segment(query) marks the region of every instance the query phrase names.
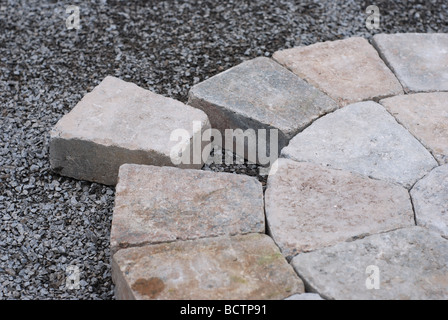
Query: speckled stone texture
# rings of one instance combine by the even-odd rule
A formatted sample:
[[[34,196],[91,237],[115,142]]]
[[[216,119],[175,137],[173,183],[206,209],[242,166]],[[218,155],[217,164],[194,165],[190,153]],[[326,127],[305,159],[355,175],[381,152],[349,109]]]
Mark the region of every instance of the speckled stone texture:
[[[125,163],[147,164],[161,166],[174,166],[170,156],[173,148],[179,145],[179,141],[170,141],[171,134],[174,130],[183,129],[189,134],[189,138],[182,142],[183,152],[190,150],[190,155],[193,156],[193,140],[199,141],[197,147],[200,151],[207,143],[201,143],[201,133],[210,127],[207,116],[203,112],[175,100],[158,95],[132,84],[113,77],[106,77],[92,92],[88,94],[77,104],[73,110],[62,118],[51,131],[50,154],[51,167],[56,172],[62,175],[109,185],[115,185],[117,181],[119,166]],[[180,167],[200,169],[204,164],[200,158],[199,163],[181,164]],[[195,121],[201,126],[194,127]]]
[[[258,180],[252,177],[227,173],[219,173],[164,167],[133,165],[125,165],[120,168],[119,182],[116,188],[116,195],[111,235],[111,244],[112,252],[125,247],[193,239],[223,235],[232,235],[265,232],[265,221],[262,185]]]
[[[279,159],[277,173],[268,177],[268,187],[265,195],[267,223],[272,236],[284,255],[290,258],[298,253],[310,251],[333,245],[338,243],[372,234],[415,225],[414,216],[408,190],[398,185],[371,179],[345,171],[330,169],[319,165],[308,163],[300,163],[285,159]]]
[[[385,106],[387,110],[425,146],[428,148],[440,164],[448,164],[448,93],[436,92],[438,93],[422,93],[399,96],[382,100],[381,104]]]
[[[293,160],[318,163],[336,168],[359,173],[373,178],[401,184],[409,189],[417,181],[438,164],[425,147],[404,128],[380,105],[374,102],[362,102],[345,107],[317,120],[309,127],[292,139],[289,145],[282,150],[282,157],[289,158]]]
[[[116,299],[132,299],[143,300],[147,299],[170,300],[237,300],[241,299],[249,300],[284,299],[292,295],[304,293],[303,283],[283,257],[274,243],[268,236],[259,234],[203,239],[192,241],[185,241],[121,250],[114,255],[112,267],[113,278],[116,285]]]
[[[287,298],[284,300],[303,300],[307,301],[318,300],[324,300],[317,294],[309,293],[306,293],[302,294],[297,294]]]
[[[394,75],[380,58],[377,52],[365,38],[354,37],[348,39],[319,43],[304,47],[298,47],[281,51],[275,53],[273,58],[299,76],[329,95],[342,106],[356,102],[376,99],[403,93],[402,87]]]
[[[426,227],[438,232],[443,236],[448,239],[448,164],[435,169],[423,179],[416,183],[416,184],[411,191],[411,194],[414,206],[417,223],[418,225]]]
[[[438,33],[426,34],[406,33],[408,34],[381,34],[373,36],[373,43],[380,53],[383,58],[394,72],[407,92],[444,91],[448,91],[448,34],[442,34]]]
[[[251,129],[278,129],[278,154],[291,138],[306,127],[314,120],[323,115],[336,109],[337,105],[333,100],[272,60],[267,58],[257,58],[245,62],[205,81],[193,87],[189,94],[189,104],[205,111],[209,117],[212,127],[220,130],[224,137],[225,129],[240,129],[244,130]],[[267,145],[268,155],[271,147],[269,134],[264,140],[258,134],[256,138]],[[241,156],[248,158],[247,153],[238,152],[234,146],[234,151]],[[249,147],[245,143],[245,151]],[[222,145],[223,141],[217,141]]]
[[[291,262],[294,268],[305,282],[307,289],[320,294],[323,298],[342,300],[367,300],[371,299],[390,300],[448,300],[448,241],[437,234],[420,227],[413,227],[375,235],[353,242],[339,244],[333,247],[299,255]],[[380,288],[369,290],[366,285],[370,273],[366,273],[369,266],[377,266],[379,270],[379,278]]]

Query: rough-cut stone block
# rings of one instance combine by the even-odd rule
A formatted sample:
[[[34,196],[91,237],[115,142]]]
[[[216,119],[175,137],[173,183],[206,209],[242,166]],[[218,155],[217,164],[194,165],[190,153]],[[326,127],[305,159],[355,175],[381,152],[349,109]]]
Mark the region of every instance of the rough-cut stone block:
[[[405,127],[424,145],[428,148],[440,164],[448,164],[448,93],[436,92],[438,93],[423,93],[398,96],[380,101],[398,121]]]
[[[380,105],[374,102],[361,102],[340,109],[316,121],[309,127],[292,139],[288,147],[282,149],[282,156],[288,158],[299,161],[313,162],[331,166],[335,168],[356,172],[374,178],[399,183],[409,188],[438,164],[427,149],[404,128]]]
[[[227,173],[220,173],[164,167],[133,165],[122,165],[119,174],[119,182],[116,188],[116,195],[111,234],[111,244],[112,252],[125,247],[193,239],[223,235],[232,235],[265,232],[265,223],[262,185],[259,181],[252,177]]]
[[[113,256],[112,269],[113,278],[116,285],[116,295],[117,299],[198,300],[206,300],[210,299],[225,300],[241,299],[248,300],[284,299],[294,294],[304,293],[303,283],[283,257],[274,243],[268,236],[259,234],[251,234],[242,236],[211,238],[188,241],[180,241],[172,243],[120,250]]]
[[[448,164],[435,169],[423,179],[416,183],[416,184],[411,191],[415,212],[417,224],[434,230],[438,232],[448,239]]]
[[[305,283],[307,290],[319,293],[324,299],[349,300],[368,300],[372,299],[391,300],[424,300],[433,299],[448,300],[448,242],[437,234],[420,227],[413,227],[375,235],[349,243],[342,243],[332,247],[308,253],[300,254],[291,261],[293,266]],[[368,289],[375,284],[374,280],[379,270],[379,289]],[[371,266],[379,267],[376,269],[366,269]]]
[[[171,156],[171,151],[181,146],[183,152],[189,152],[193,157],[193,151],[198,149],[202,150],[204,143],[200,143],[202,132],[210,127],[207,116],[201,111],[169,98],[164,97],[138,87],[134,84],[128,83],[113,77],[106,77],[93,91],[85,96],[70,113],[64,116],[51,131],[50,154],[50,160],[52,169],[59,174],[79,179],[97,182],[108,185],[115,185],[120,165],[127,163],[147,164],[161,166],[174,166]],[[182,129],[189,134],[182,142],[170,140],[172,131]],[[200,169],[204,164],[200,161],[196,164],[191,161],[192,164],[181,164],[180,167]],[[199,145],[194,149],[193,140]],[[201,125],[194,127],[194,121]]]
[[[226,129],[254,129],[258,135],[258,129],[269,130],[265,140],[262,136],[251,136],[267,145],[268,155],[272,154],[271,149],[269,129],[278,129],[278,146],[277,155],[293,136],[305,128],[314,120],[323,115],[336,109],[337,105],[333,100],[272,60],[267,58],[258,58],[243,63],[229,70],[211,78],[193,87],[189,95],[189,104],[205,111],[209,117],[212,127],[218,129],[224,137]],[[247,158],[248,143],[244,143],[246,153],[239,152],[235,147],[240,144],[236,142],[230,149]],[[223,141],[218,141],[222,145]]]
[[[376,50],[363,38],[354,37],[349,39],[319,43],[304,47],[299,47],[276,52],[273,58],[302,78],[323,91],[343,106],[352,103],[395,95],[403,93],[402,86],[380,58]]]
[[[268,177],[268,186],[265,196],[267,222],[271,235],[286,257],[292,257],[298,253],[310,251],[333,245],[338,243],[372,234],[415,225],[414,216],[408,191],[401,186],[382,181],[372,179],[345,171],[330,169],[313,163],[301,163],[285,159],[278,159],[276,173]]]
[[[403,86],[406,92],[441,91],[448,91],[448,34],[441,34],[437,33],[429,34],[415,34],[393,34],[389,35],[383,34],[373,36],[373,43],[380,53],[384,60],[395,73]]]
[[[312,300],[324,300],[317,294],[309,293],[305,293],[303,294],[296,294],[292,296],[285,299],[286,300],[305,300],[303,301]]]

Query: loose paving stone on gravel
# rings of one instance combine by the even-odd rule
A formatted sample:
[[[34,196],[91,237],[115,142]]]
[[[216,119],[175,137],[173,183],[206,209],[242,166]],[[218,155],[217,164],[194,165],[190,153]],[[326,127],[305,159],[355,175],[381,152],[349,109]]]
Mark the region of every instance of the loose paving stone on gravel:
[[[285,159],[279,159],[277,163],[277,172],[268,178],[268,187],[265,195],[267,223],[272,237],[280,248],[284,256],[291,258],[298,253],[310,251],[337,244],[337,243],[377,233],[405,227],[415,226],[414,215],[408,191],[399,185],[372,179],[345,171],[330,169],[320,165],[309,163],[301,163]]]
[[[287,147],[282,150],[282,157],[298,161],[312,162],[354,172],[377,179],[399,183],[409,189],[418,180],[438,165],[428,150],[392,117],[381,105],[371,101],[353,104],[338,110],[317,120],[309,127],[292,139]]]
[[[416,183],[410,193],[413,201],[416,219],[418,225],[428,228],[440,233],[443,236],[448,239],[448,164],[435,169],[423,179]]]
[[[403,93],[402,87],[394,75],[380,58],[377,52],[365,38],[354,37],[349,39],[318,43],[304,47],[298,47],[281,51],[274,53],[273,58],[296,74],[324,92],[334,99],[342,106],[360,101],[371,100]]]
[[[242,299],[251,300],[284,299],[292,295],[304,293],[303,283],[297,276],[292,268],[283,257],[272,239],[265,235],[257,234],[251,234],[242,236],[210,238],[191,241],[184,241],[120,250],[114,255],[112,268],[114,281],[116,285],[116,298],[121,299],[135,299],[206,300],[210,299],[237,300]]]
[[[188,104],[203,110],[209,117],[212,127],[218,129],[224,138],[226,129],[256,130],[263,129],[269,130],[264,138],[256,133],[261,145],[267,145],[268,155],[271,148],[269,129],[278,129],[278,148],[273,149],[277,155],[292,137],[309,125],[312,121],[325,114],[335,110],[338,106],[333,100],[269,58],[257,58],[241,64],[194,86],[190,91]],[[232,149],[239,155],[248,158],[247,153],[238,152],[237,148],[232,145]],[[248,145],[246,141],[244,150],[248,150]],[[219,139],[220,145],[225,146]]]
[[[96,182],[108,185],[115,185],[120,165],[127,163],[145,164],[163,166],[174,166],[171,157],[171,150],[178,145],[179,141],[170,141],[171,133],[178,129],[185,129],[189,134],[189,141],[183,141],[183,151],[193,153],[194,146],[193,140],[201,139],[202,132],[210,127],[207,116],[200,110],[193,108],[175,100],[158,95],[127,82],[108,76],[93,91],[85,96],[75,107],[72,111],[63,117],[51,131],[50,152],[50,160],[52,169],[62,175],[84,180]],[[203,165],[202,159],[198,164],[181,164],[180,167],[200,169]],[[199,127],[193,126],[194,122],[200,123]],[[202,149],[202,142],[198,145]]]
[[[448,300],[448,241],[437,234],[421,227],[413,227],[375,235],[349,243],[342,243],[332,247],[308,253],[301,254],[293,259],[292,264],[294,268],[305,282],[307,289],[320,294],[323,298],[341,300],[397,299],[404,300]],[[372,274],[367,272],[368,266],[375,266],[379,268],[379,278],[380,288],[369,290],[366,284],[372,280],[367,278]]]
[[[448,91],[448,34],[431,33],[429,34],[403,33],[405,34],[378,34],[373,37],[373,43],[380,53],[384,60],[396,75],[407,92],[440,91]]]
[[[438,93],[422,93],[399,96],[382,100],[380,103],[407,129],[427,148],[428,148],[440,164],[448,164],[448,93],[436,92]]]
[[[228,173],[215,173],[197,170],[190,170],[167,167],[132,165],[122,165],[119,174],[119,182],[116,188],[116,195],[111,234],[111,242],[112,252],[116,252],[119,248],[144,245],[225,235],[232,235],[265,232],[265,223],[262,185],[256,178]]]

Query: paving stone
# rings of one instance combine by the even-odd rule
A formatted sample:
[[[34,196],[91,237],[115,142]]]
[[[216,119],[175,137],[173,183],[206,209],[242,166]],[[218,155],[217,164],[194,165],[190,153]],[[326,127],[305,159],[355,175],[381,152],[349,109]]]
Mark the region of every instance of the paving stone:
[[[127,163],[147,164],[162,166],[174,166],[170,152],[180,145],[185,155],[188,151],[193,155],[193,140],[198,141],[197,146],[202,150],[205,144],[200,142],[201,133],[210,127],[207,116],[201,111],[169,98],[164,97],[138,87],[134,84],[128,83],[113,77],[106,77],[93,91],[85,96],[75,107],[72,111],[63,117],[51,131],[50,154],[51,168],[61,175],[115,186],[120,165]],[[182,128],[187,134],[181,145],[178,141],[170,141],[171,133]],[[181,164],[180,167],[200,169],[204,164],[200,160],[195,164]],[[193,127],[196,120],[200,125]]]
[[[341,300],[368,300],[372,299],[387,300],[448,300],[448,242],[437,234],[421,227],[413,227],[375,235],[349,243],[342,243],[335,246],[309,253],[300,254],[292,260],[292,265],[304,281],[308,290],[319,293],[323,298]],[[367,284],[371,285],[372,281],[369,276],[375,275],[375,270],[369,270],[370,265],[376,267],[379,275],[379,289],[368,289]]]
[[[267,223],[272,237],[280,248],[284,256],[291,258],[298,253],[310,251],[333,245],[338,243],[372,234],[415,225],[414,214],[408,191],[399,185],[372,179],[345,171],[330,169],[313,163],[301,163],[285,159],[278,159],[276,174],[268,177],[268,187],[265,195]]]
[[[415,136],[424,146],[428,148],[440,164],[448,164],[448,93],[436,92],[438,93],[422,93],[399,96],[382,100],[381,102],[395,118]]]
[[[364,38],[354,37],[349,39],[319,43],[304,47],[298,47],[277,52],[273,55],[274,59],[311,84],[320,89],[338,102],[341,106],[366,100],[371,100],[403,93],[401,85],[379,56],[376,50]]]
[[[409,189],[416,182],[438,164],[427,150],[380,105],[374,102],[361,102],[340,109],[316,121],[301,133],[291,140],[289,146],[282,150],[283,157],[299,161],[314,162],[340,169],[356,172],[369,177],[402,184]]]
[[[435,169],[423,179],[416,183],[416,184],[411,191],[411,194],[414,206],[416,219],[418,225],[429,228],[440,233],[440,234],[448,239],[448,164]]]
[[[294,294],[304,293],[303,283],[283,257],[272,239],[265,235],[256,234],[242,236],[211,238],[189,241],[184,241],[120,250],[113,256],[112,271],[114,281],[116,285],[116,298],[121,299],[194,300],[252,300],[283,299]]]
[[[120,168],[119,182],[116,188],[116,195],[111,234],[111,244],[112,252],[116,252],[120,248],[181,240],[186,240],[223,235],[230,235],[254,233],[265,233],[265,225],[263,192],[261,183],[255,178],[249,176],[165,167],[134,165],[125,164]]]
[[[381,34],[373,36],[373,43],[380,53],[384,60],[395,73],[403,86],[406,92],[439,91],[444,91],[448,90],[448,34],[433,33],[431,34],[421,34],[410,33],[406,34]]]
[[[286,300],[324,300],[317,294],[309,293],[305,293],[303,294],[297,294],[285,299]]]
[[[263,129],[278,129],[278,153],[288,142],[292,137],[309,125],[312,121],[325,114],[334,110],[338,107],[334,101],[269,58],[258,58],[243,63],[235,67],[209,79],[193,87],[189,95],[189,104],[205,111],[208,115],[213,128],[219,129],[223,137],[226,129],[241,129],[245,132],[248,128],[256,130]],[[257,135],[258,139],[267,145],[268,152],[270,156],[270,135],[264,139]],[[236,153],[247,158],[247,154],[234,149]],[[245,151],[249,147],[245,143]]]

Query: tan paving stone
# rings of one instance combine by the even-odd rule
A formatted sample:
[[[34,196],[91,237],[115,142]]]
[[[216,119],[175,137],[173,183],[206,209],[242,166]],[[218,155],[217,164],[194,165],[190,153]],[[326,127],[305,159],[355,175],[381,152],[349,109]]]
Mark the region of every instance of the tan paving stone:
[[[382,100],[381,104],[405,127],[426,147],[428,148],[440,164],[448,164],[448,93],[436,92],[438,93],[422,93],[399,96]]]
[[[265,232],[265,223],[262,184],[252,177],[227,173],[220,173],[164,167],[133,165],[126,165],[120,167],[119,182],[116,188],[116,195],[111,234],[111,243],[112,253],[123,247],[136,246],[181,240],[186,240],[223,235],[232,235]]]
[[[294,48],[276,52],[273,58],[296,74],[327,94],[334,99],[342,106],[357,102],[382,98],[403,93],[402,87],[394,75],[380,58],[377,51],[364,38],[354,37],[348,39],[319,43],[308,46]]]
[[[285,159],[279,159],[276,173],[269,176],[267,190],[265,195],[267,223],[271,234],[285,256],[290,257],[302,252],[311,251],[368,235],[404,227],[414,226],[415,224],[411,201],[407,190],[401,186],[368,178],[360,175],[344,171],[331,169],[311,163],[301,163]]]
[[[112,268],[113,278],[116,285],[116,297],[120,299],[201,300],[215,299],[220,300],[251,300],[284,299],[292,295],[304,293],[303,283],[281,254],[278,248],[269,236],[258,234],[240,236],[211,238],[190,241],[180,241],[172,243],[120,250],[114,255]]]

